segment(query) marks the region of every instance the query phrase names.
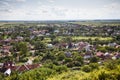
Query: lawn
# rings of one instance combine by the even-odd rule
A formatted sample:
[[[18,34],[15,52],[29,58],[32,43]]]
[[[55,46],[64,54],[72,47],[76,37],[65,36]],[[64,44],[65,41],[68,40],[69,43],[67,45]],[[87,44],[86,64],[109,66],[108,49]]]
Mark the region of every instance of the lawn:
[[[71,40],[78,40],[76,41],[81,40],[90,40],[88,39],[95,40],[96,39],[102,41],[110,41],[114,38],[108,37],[91,37],[79,36],[69,36],[73,39]],[[67,37],[60,36],[59,36],[55,38],[59,41],[65,40],[64,39]],[[47,43],[51,42],[51,39],[48,37],[46,37],[43,41],[43,42],[47,42]]]
[[[70,22],[70,23],[82,25],[85,25],[90,26],[88,25],[95,26],[100,26],[107,25],[114,26],[118,26],[119,25],[120,27],[120,21],[77,21],[75,22]]]
[[[106,40],[104,41],[108,40],[112,40],[112,38],[110,37],[87,37],[77,36],[73,36],[72,39],[75,40],[89,40],[87,39],[96,40],[94,39],[102,40]]]

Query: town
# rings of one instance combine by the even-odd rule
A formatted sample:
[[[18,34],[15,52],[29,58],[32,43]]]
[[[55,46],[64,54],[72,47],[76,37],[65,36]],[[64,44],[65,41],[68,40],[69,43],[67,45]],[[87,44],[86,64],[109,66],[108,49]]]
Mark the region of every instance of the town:
[[[15,72],[18,74],[23,74],[32,70],[41,68],[41,69],[45,67],[53,69],[55,65],[55,68],[56,72],[61,73],[61,71],[65,71],[69,69],[72,70],[80,70],[82,66],[83,67],[87,65],[89,65],[93,63],[101,66],[105,64],[107,62],[114,61],[112,62],[119,61],[120,57],[120,28],[120,24],[115,25],[111,24],[108,23],[112,23],[111,22],[101,25],[93,25],[89,24],[89,25],[82,24],[78,24],[78,22],[72,21],[59,21],[37,22],[27,22],[22,21],[24,22],[0,22],[0,71],[2,76],[0,78],[3,76],[8,76],[8,78],[12,76]],[[90,71],[88,66],[84,71],[84,67],[82,71],[88,72]],[[18,80],[16,79],[9,79],[12,80]],[[116,80],[119,80],[120,76],[119,78]],[[40,78],[43,80],[45,79]]]

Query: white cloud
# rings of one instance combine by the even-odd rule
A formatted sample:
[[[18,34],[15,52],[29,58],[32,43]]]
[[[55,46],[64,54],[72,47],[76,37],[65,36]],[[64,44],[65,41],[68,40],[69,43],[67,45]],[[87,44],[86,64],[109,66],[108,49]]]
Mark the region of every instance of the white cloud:
[[[54,0],[48,0],[48,2],[53,3],[56,1]]]
[[[109,19],[116,18],[116,19],[119,18],[120,20],[120,7],[119,3],[114,3],[106,5],[103,6],[103,4],[100,8],[96,7],[92,8],[88,8],[84,7],[86,8],[81,7],[71,8],[63,6],[57,6],[59,5],[55,6],[45,5],[43,4],[35,7],[31,5],[33,7],[31,8],[25,7],[19,8],[9,7],[5,7],[10,5],[8,4],[10,3],[4,2],[6,3],[2,3],[7,5],[5,6],[3,7],[5,8],[1,7],[0,8],[0,19],[3,20],[7,19],[9,20],[13,19],[11,20],[53,20],[62,19],[60,20],[67,19],[97,19],[95,18],[99,19],[103,19],[107,18],[105,19],[111,18]],[[27,0],[13,0],[19,2],[23,2]],[[54,2],[54,0],[49,0],[47,0],[51,2],[52,1]]]
[[[27,0],[15,0],[18,2],[25,2]]]

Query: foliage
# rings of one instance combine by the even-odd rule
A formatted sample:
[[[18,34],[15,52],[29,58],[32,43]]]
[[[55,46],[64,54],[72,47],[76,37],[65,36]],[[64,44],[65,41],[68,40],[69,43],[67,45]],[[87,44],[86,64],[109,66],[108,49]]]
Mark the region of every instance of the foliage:
[[[82,67],[82,71],[86,72],[90,72],[92,70],[90,66],[88,65],[86,65]]]
[[[91,58],[90,57],[90,62],[93,63],[94,63],[98,62],[99,58],[95,56]]]

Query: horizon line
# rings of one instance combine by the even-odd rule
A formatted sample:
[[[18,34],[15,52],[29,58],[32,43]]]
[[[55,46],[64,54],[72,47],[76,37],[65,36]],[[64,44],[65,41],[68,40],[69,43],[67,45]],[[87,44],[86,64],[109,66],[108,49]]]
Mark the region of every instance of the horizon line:
[[[120,20],[120,19],[69,19],[63,20],[65,19],[61,20],[57,19],[59,20],[0,20],[0,22],[3,21],[94,21],[101,20],[99,21],[104,20]]]

